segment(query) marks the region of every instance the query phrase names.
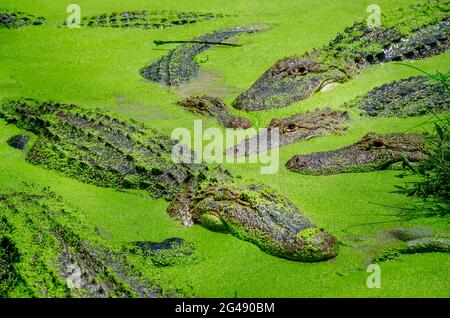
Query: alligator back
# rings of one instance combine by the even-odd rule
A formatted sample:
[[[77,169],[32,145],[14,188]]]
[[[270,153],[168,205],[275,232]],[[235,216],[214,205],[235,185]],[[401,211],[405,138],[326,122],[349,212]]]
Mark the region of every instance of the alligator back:
[[[172,141],[167,137],[136,123],[129,121],[120,120],[103,112],[84,110],[76,106],[50,102],[41,102],[23,99],[5,102],[0,108],[0,116],[6,121],[39,135],[37,139],[27,152],[26,160],[64,173],[79,180],[109,187],[147,189],[155,197],[165,197],[170,199],[174,196],[189,177],[195,167],[184,164],[175,164],[171,157]]]

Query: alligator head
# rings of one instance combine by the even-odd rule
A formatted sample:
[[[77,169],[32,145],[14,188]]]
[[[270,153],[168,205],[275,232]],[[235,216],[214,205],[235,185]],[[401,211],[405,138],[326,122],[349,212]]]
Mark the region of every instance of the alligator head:
[[[336,66],[328,65],[319,62],[320,57],[317,51],[310,55],[308,54],[301,57],[292,57],[279,61],[259,78],[250,89],[238,96],[233,103],[234,108],[255,111],[284,107],[294,102],[307,98],[314,93],[323,89],[333,83],[345,82],[349,77],[344,70]]]
[[[308,140],[315,137],[331,134],[339,134],[344,132],[347,128],[346,122],[351,118],[346,111],[337,111],[326,108],[322,110],[318,109],[312,112],[298,113],[290,117],[281,119],[273,118],[267,128],[251,138],[247,138],[237,145],[226,150],[227,155],[237,156],[240,157],[266,151],[273,148],[285,146],[303,140]],[[278,141],[273,134],[274,129],[278,129]]]
[[[358,142],[352,145],[335,150],[326,152],[319,152],[306,155],[296,155],[288,161],[286,165],[288,169],[305,174],[321,175],[351,172],[362,172],[386,169],[393,166],[396,163],[402,162],[407,165],[417,163],[427,158],[424,141],[420,134],[406,134],[396,133],[381,135],[383,134],[368,133]]]
[[[246,129],[251,127],[251,122],[246,118],[234,115],[224,103],[221,98],[205,95],[201,96],[197,96],[189,97],[185,99],[178,102],[177,104],[182,107],[193,113],[200,114],[216,118],[217,122],[227,128],[239,128]]]
[[[311,222],[297,209],[293,203],[270,188],[261,184],[241,185],[236,184],[231,177],[219,171],[214,171],[214,177],[204,177],[202,182],[195,181],[173,201],[168,210],[171,216],[181,220],[186,227],[196,223],[213,231],[229,233],[243,240],[251,242],[269,254],[293,260],[309,262],[326,260],[335,257],[339,251],[339,246],[337,240],[323,230],[318,228]],[[222,179],[218,183],[218,176]]]

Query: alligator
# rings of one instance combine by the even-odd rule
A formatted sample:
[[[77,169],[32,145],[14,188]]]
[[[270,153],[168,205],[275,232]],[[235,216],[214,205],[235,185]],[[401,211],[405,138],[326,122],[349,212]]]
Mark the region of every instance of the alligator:
[[[299,113],[284,119],[273,118],[267,128],[255,136],[246,139],[237,145],[227,150],[226,154],[241,157],[269,150],[274,147],[279,147],[291,144],[301,140],[307,140],[316,137],[333,133],[338,134],[344,132],[347,128],[345,122],[349,120],[349,114],[345,111],[337,111],[326,108],[322,110],[318,109],[311,112]],[[272,141],[269,135],[272,129],[278,129],[279,141]]]
[[[364,22],[359,22],[347,28],[322,49],[317,49],[300,56],[294,56],[279,61],[264,73],[251,87],[236,98],[232,103],[235,108],[250,111],[256,111],[284,107],[301,100],[308,98],[316,92],[329,89],[334,85],[345,82],[355,77],[360,71],[368,66],[384,62],[397,61],[408,59],[419,59],[439,54],[447,50],[450,42],[449,31],[450,27],[449,14],[449,5],[447,0],[430,0],[423,3],[414,5],[383,16],[383,27],[370,27]]]
[[[215,118],[220,124],[227,128],[239,128],[246,129],[251,127],[251,123],[248,119],[234,115],[231,112],[228,108],[220,98],[205,95],[203,96],[195,96],[187,98],[178,102],[178,105],[183,107],[188,110],[196,114],[200,114],[208,116]]]
[[[444,85],[435,81],[431,81],[427,76],[414,76],[409,78],[391,82],[375,88],[366,94],[355,99],[343,105],[345,107],[361,109],[364,116],[368,116],[372,117],[379,116],[387,117],[390,116],[405,117],[420,116],[428,114],[443,112],[450,110],[450,94]]]
[[[45,17],[37,17],[33,15],[22,12],[11,12],[7,11],[3,12],[0,11],[0,28],[4,27],[5,28],[17,28],[32,25],[42,25],[45,21]]]
[[[409,228],[402,228],[404,227],[390,229],[387,233],[382,233],[393,240],[394,242],[390,244],[385,250],[374,257],[375,262],[392,260],[396,259],[399,255],[406,254],[412,254],[436,252],[446,253],[450,253],[450,240],[447,232],[442,232],[440,233],[432,228],[420,226]]]
[[[155,278],[155,271],[150,274],[140,269],[140,264],[146,264],[145,259],[141,262],[132,257],[120,247],[114,246],[90,229],[77,216],[80,212],[54,193],[45,188],[34,185],[25,185],[26,192],[16,192],[3,188],[0,197],[0,297],[71,297],[146,297],[187,297],[192,296],[188,290],[183,291]]]
[[[270,254],[294,260],[311,262],[329,259],[337,255],[339,247],[336,239],[310,222],[288,199],[263,185],[246,185],[240,178],[234,177],[227,171],[219,167],[212,169],[202,163],[191,163],[178,160],[178,151],[172,149],[184,149],[183,158],[187,156],[194,161],[195,155],[185,147],[173,147],[181,144],[155,131],[133,121],[126,121],[107,113],[97,110],[84,110],[78,106],[51,102],[43,102],[27,99],[9,99],[0,104],[0,118],[23,129],[38,134],[37,140],[26,148],[26,160],[31,163],[41,165],[85,182],[120,189],[146,189],[152,197],[162,197],[172,202],[168,210],[170,215],[180,220],[186,227],[196,223],[213,230],[227,231],[241,239],[251,242]]]
[[[286,164],[287,168],[293,171],[304,174],[319,175],[323,175],[358,172],[366,172],[391,168],[396,168],[398,162],[413,169],[415,165],[428,158],[425,141],[425,139],[422,135],[413,133],[407,134],[398,133],[384,134],[377,134],[372,132],[367,134],[359,141],[352,145],[335,150],[324,152],[320,152],[304,155],[297,155],[291,158]]]
[[[141,69],[141,75],[147,79],[168,86],[176,86],[193,78],[198,74],[199,66],[195,60],[195,56],[212,47],[214,43],[221,44],[225,40],[243,34],[255,33],[262,30],[263,25],[237,26],[208,33],[197,37],[191,40],[197,43],[188,43],[178,46],[167,54],[153,63],[149,66]]]
[[[374,259],[375,262],[393,260],[400,255],[405,254],[409,254],[430,253],[435,252],[446,253],[450,253],[450,239],[442,238],[436,238],[428,237],[408,241],[401,243],[389,248],[379,255],[377,255]]]
[[[141,11],[130,11],[106,13],[89,17],[83,17],[81,23],[82,26],[95,27],[113,27],[147,29],[161,29],[170,27],[186,25],[209,20],[215,18],[223,17],[226,15],[220,14],[193,12],[184,12],[164,10],[160,11],[151,11],[143,10]]]

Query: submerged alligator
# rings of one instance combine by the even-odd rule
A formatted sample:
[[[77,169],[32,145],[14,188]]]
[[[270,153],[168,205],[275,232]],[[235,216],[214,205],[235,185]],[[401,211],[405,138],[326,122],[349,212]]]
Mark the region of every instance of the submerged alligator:
[[[159,29],[190,24],[209,20],[214,18],[223,17],[225,16],[222,14],[191,12],[183,12],[163,10],[164,11],[151,11],[144,10],[140,11],[130,11],[107,13],[89,17],[83,17],[80,25],[92,27],[114,27],[148,29]]]
[[[142,69],[140,74],[147,79],[168,86],[176,86],[193,78],[198,74],[199,66],[195,60],[195,56],[212,47],[216,43],[220,44],[225,40],[243,34],[255,33],[262,30],[262,25],[250,25],[246,26],[238,26],[216,31],[193,38],[192,40],[198,43],[189,43],[183,44],[170,51],[169,53],[153,63],[149,66]]]
[[[323,175],[381,170],[395,167],[395,164],[400,163],[411,166],[428,158],[424,138],[418,134],[400,134],[402,133],[382,134],[368,133],[358,142],[352,145],[335,150],[324,152],[319,152],[306,155],[297,155],[290,159],[286,164],[287,168],[293,171],[305,174],[319,175]]]
[[[391,229],[384,235],[391,239],[395,239],[394,244],[390,244],[384,251],[374,257],[374,262],[393,260],[403,254],[407,254],[428,253],[433,252],[450,253],[450,239],[448,233],[441,233],[437,234],[432,228],[417,226],[410,228],[403,228],[403,227]]]
[[[239,128],[246,129],[251,127],[251,123],[248,119],[234,115],[231,112],[228,108],[220,98],[205,95],[203,96],[196,96],[187,98],[178,102],[178,106],[179,105],[192,112],[198,114],[200,114],[215,118],[220,124],[227,128]]]
[[[131,252],[135,254],[142,254],[145,258],[149,260],[152,265],[160,267],[165,266],[171,266],[173,265],[190,263],[196,260],[199,256],[193,243],[187,242],[182,238],[172,237],[160,242],[154,242],[140,241],[132,243]]]
[[[447,51],[450,41],[449,5],[447,0],[430,0],[423,3],[411,6],[404,10],[399,10],[383,17],[383,26],[376,28],[369,28],[365,22],[356,23],[351,27],[347,28],[321,50],[315,50],[302,56],[289,57],[278,62],[268,70],[254,83],[252,87],[235,99],[233,106],[238,109],[253,111],[284,107],[294,102],[308,98],[317,91],[328,89],[333,84],[347,81],[354,77],[359,71],[367,66],[383,62],[398,61],[408,59],[420,59]]]
[[[39,17],[21,12],[0,12],[0,28],[4,27],[7,28],[17,28],[32,25],[40,25],[44,23],[45,19],[44,17]]]
[[[396,116],[401,117],[418,116],[450,110],[450,94],[447,88],[440,83],[430,81],[430,79],[424,76],[418,76],[392,82],[375,88],[365,95],[345,104],[344,107],[354,108],[358,108],[363,111],[363,115],[372,117],[379,116]]]
[[[334,133],[337,134],[344,132],[347,128],[345,122],[349,120],[349,114],[345,111],[334,111],[329,108],[323,110],[317,109],[313,112],[299,113],[287,118],[281,119],[276,118],[272,119],[267,129],[254,136],[243,141],[237,145],[227,150],[227,154],[241,157],[269,150],[275,147],[279,147],[291,144],[301,140],[307,140],[316,137]],[[272,140],[269,136],[271,129],[278,129],[279,138],[278,142]]]
[[[170,215],[179,219],[187,226],[198,223],[209,229],[230,233],[242,239],[253,243],[264,251],[276,256],[302,261],[320,261],[335,257],[338,253],[339,246],[336,239],[314,225],[287,199],[266,186],[255,184],[246,184],[241,180],[232,176],[220,167],[212,170],[203,164],[175,163],[172,156],[173,146],[178,143],[157,132],[131,121],[124,121],[103,112],[84,110],[74,105],[21,99],[4,101],[0,106],[0,117],[12,124],[38,135],[37,140],[26,147],[26,160],[31,163],[41,165],[73,177],[79,180],[107,187],[147,189],[152,197],[163,197],[172,202],[169,209]],[[185,150],[190,157],[192,152]]]
[[[190,292],[183,292],[152,277],[142,271],[138,263],[120,248],[116,248],[82,223],[77,217],[78,212],[59,197],[46,189],[40,189],[34,185],[27,185],[27,192],[0,193],[0,297],[141,297],[182,297],[190,296]]]

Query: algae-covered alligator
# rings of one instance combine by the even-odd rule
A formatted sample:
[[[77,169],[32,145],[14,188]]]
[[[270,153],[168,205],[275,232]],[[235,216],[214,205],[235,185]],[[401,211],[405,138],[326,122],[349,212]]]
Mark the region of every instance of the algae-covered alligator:
[[[44,17],[37,17],[33,15],[20,12],[14,12],[4,11],[0,10],[0,28],[4,27],[5,28],[17,28],[32,25],[40,25],[44,23],[45,19]]]
[[[278,194],[272,189],[266,186],[258,184],[244,185],[239,184],[225,171],[218,169],[213,177],[202,176],[191,182],[188,186],[171,204],[168,209],[171,216],[182,220],[183,224],[189,226],[194,223],[199,223],[210,230],[219,232],[230,233],[237,237],[255,244],[270,254],[289,259],[305,261],[316,261],[329,259],[337,255],[338,249],[336,239],[314,225],[286,198]]]
[[[318,91],[327,89],[333,84],[347,81],[355,76],[362,68],[383,62],[396,61],[407,59],[420,59],[447,51],[450,41],[449,5],[447,0],[430,1],[411,6],[404,10],[400,10],[386,14],[380,27],[369,28],[365,22],[356,23],[351,27],[347,28],[321,50],[315,50],[302,56],[289,57],[278,62],[268,70],[255,82],[251,88],[237,97],[233,104],[235,108],[253,111],[284,107],[294,102],[305,99]]]
[[[155,197],[172,198],[196,167],[182,164],[174,164],[171,158],[172,141],[167,137],[133,122],[126,122],[113,117],[105,113],[86,110],[82,110],[74,105],[49,102],[41,102],[33,100],[10,100],[0,105],[0,114],[6,121],[39,135],[38,139],[29,147],[26,158],[30,163],[42,165],[48,168],[60,171],[81,181],[89,182],[102,186],[120,188],[146,188]]]
[[[151,11],[144,10],[140,11],[130,11],[106,13],[89,17],[83,17],[80,25],[92,27],[114,27],[148,29],[159,29],[196,23],[224,16],[223,14],[192,12],[184,12],[164,10],[160,11]]]
[[[227,128],[239,128],[246,129],[251,127],[251,123],[248,119],[234,115],[231,112],[228,108],[220,98],[205,95],[203,96],[196,96],[187,98],[178,102],[178,106],[179,105],[192,112],[198,114],[200,114],[215,118],[222,125]]]
[[[352,145],[335,150],[324,152],[319,152],[306,155],[297,155],[290,159],[286,165],[288,169],[304,174],[321,175],[334,174],[352,172],[365,172],[386,169],[395,167],[395,164],[400,162],[404,165],[413,165],[427,159],[427,154],[424,137],[418,134],[400,134],[402,133],[382,134],[368,133],[358,142]]]
[[[191,79],[198,74],[199,66],[195,60],[195,56],[212,47],[214,43],[221,43],[225,40],[243,34],[247,34],[257,32],[262,29],[262,25],[251,25],[247,26],[238,26],[216,31],[193,38],[192,40],[198,43],[188,43],[180,45],[158,60],[153,63],[149,66],[142,69],[141,74],[144,78],[169,86],[176,86]]]
[[[189,292],[180,290],[157,280],[154,274],[145,274],[134,259],[129,257],[123,249],[115,247],[87,227],[77,218],[78,212],[60,197],[46,189],[40,189],[35,185],[26,185],[26,192],[8,192],[0,193],[0,297],[147,297],[170,297],[191,296]]]
[[[0,107],[0,118],[38,135],[37,140],[27,146],[26,161],[59,171],[82,181],[110,187],[147,189],[153,197],[161,196],[172,201],[169,211],[172,216],[182,219],[184,225],[189,226],[196,222],[212,230],[227,231],[240,238],[253,243],[270,254],[295,260],[306,261],[318,261],[335,257],[338,252],[338,243],[334,237],[319,229],[304,217],[290,201],[267,187],[260,185],[247,185],[220,168],[212,170],[202,164],[175,163],[172,157],[172,146],[177,143],[155,131],[131,121],[124,121],[99,111],[88,111],[72,105],[21,99],[4,101]]]
[[[316,137],[334,133],[339,134],[343,132],[347,129],[345,122],[350,119],[347,111],[335,111],[328,108],[322,110],[318,109],[311,112],[299,113],[287,118],[281,119],[276,118],[272,119],[267,129],[254,136],[243,141],[237,145],[227,150],[227,154],[241,157],[269,150],[275,147],[279,147],[291,144],[301,140],[307,140]],[[279,141],[272,141],[269,135],[272,129],[278,129]]]
[[[358,108],[363,111],[363,115],[372,117],[379,116],[396,116],[401,117],[418,116],[450,110],[450,93],[441,83],[429,81],[431,80],[423,75],[392,82],[375,88],[365,95],[345,104],[344,107],[354,108]]]
[[[389,238],[395,239],[394,244],[389,244],[387,248],[382,252],[374,257],[374,262],[393,260],[403,254],[412,254],[436,252],[446,253],[450,253],[450,241],[448,233],[436,233],[432,228],[420,226],[416,226],[411,228],[405,228],[403,227],[390,229],[385,235]]]

